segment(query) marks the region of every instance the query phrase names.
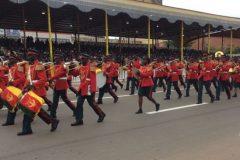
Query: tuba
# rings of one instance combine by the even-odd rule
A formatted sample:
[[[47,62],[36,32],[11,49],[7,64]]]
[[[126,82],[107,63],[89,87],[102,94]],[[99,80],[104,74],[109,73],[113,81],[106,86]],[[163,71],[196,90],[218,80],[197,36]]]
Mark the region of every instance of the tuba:
[[[220,58],[225,55],[224,54],[222,51],[217,51],[215,54],[215,58]]]

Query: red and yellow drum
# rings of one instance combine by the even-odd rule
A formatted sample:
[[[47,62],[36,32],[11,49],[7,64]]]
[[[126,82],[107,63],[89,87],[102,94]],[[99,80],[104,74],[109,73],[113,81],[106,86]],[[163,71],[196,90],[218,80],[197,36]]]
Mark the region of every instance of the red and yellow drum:
[[[22,95],[22,91],[19,89],[15,87],[11,86],[10,86],[8,87],[7,87],[3,90],[1,94],[1,98],[3,102],[4,105],[8,108],[10,112],[14,112],[17,106],[17,102],[18,104],[19,99]]]
[[[18,105],[18,106],[24,113],[33,118],[40,112],[41,108],[45,102],[44,102],[43,98],[40,97],[32,91],[30,91],[25,94],[24,95],[20,101]]]

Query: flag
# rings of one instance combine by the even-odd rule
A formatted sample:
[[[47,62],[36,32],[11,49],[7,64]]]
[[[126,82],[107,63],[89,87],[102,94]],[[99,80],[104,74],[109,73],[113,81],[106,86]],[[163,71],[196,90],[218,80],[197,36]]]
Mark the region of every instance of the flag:
[[[6,89],[2,92],[1,97],[2,100],[4,105],[8,108],[10,112],[14,112],[17,105],[19,99],[22,95],[22,91],[19,89],[15,87],[11,86],[10,86],[6,88],[4,88]]]
[[[18,105],[19,108],[26,114],[32,118],[36,117],[34,116],[36,115],[40,112],[42,105],[43,107],[44,101],[44,100],[33,92],[34,91],[30,91],[24,95],[20,101]]]

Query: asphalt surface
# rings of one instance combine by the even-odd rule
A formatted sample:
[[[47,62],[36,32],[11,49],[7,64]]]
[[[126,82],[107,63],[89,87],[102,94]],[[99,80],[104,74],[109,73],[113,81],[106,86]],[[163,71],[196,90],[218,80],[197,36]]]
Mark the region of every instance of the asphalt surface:
[[[71,110],[61,103],[58,112],[58,117],[60,120],[59,128],[53,133],[49,132],[50,128],[37,117],[32,125],[34,134],[29,136],[21,137],[15,136],[21,129],[22,113],[18,113],[15,126],[5,127],[0,127],[0,160],[238,160],[240,156],[240,109],[239,98],[235,98],[231,100],[227,100],[225,93],[222,94],[222,101],[209,104],[210,98],[205,94],[203,99],[205,103],[196,107],[196,94],[194,90],[191,90],[191,97],[187,98],[183,97],[180,101],[174,91],[170,101],[163,101],[165,93],[155,93],[154,96],[157,101],[161,103],[161,112],[157,113],[153,112],[155,108],[147,99],[144,99],[144,114],[138,115],[134,114],[137,109],[137,96],[128,96],[128,92],[119,89],[118,94],[120,97],[118,104],[113,104],[113,99],[109,98],[108,94],[105,95],[104,103],[101,107],[107,115],[105,121],[100,124],[96,122],[98,118],[86,102],[84,106],[84,126],[72,127],[70,125],[74,120]],[[6,109],[0,112],[0,122],[4,122],[6,117]],[[76,101],[75,96],[69,90],[69,96],[71,100]],[[51,92],[48,97],[51,99]]]

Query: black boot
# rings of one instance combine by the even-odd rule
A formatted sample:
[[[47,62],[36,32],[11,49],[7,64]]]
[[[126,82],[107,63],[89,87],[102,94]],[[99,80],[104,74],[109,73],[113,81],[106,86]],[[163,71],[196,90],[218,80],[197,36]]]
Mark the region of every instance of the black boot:
[[[107,114],[103,113],[99,116],[99,118],[97,122],[99,123],[103,122],[104,119],[106,115]]]
[[[136,114],[142,114],[143,113],[142,109],[140,109],[136,112],[134,113]]]
[[[76,126],[83,125],[83,120],[77,120],[77,121],[71,124],[71,126]]]
[[[155,107],[156,107],[156,111],[159,111],[160,107],[160,104],[158,102]]]
[[[51,124],[51,130],[49,131],[53,132],[57,129],[59,122],[59,120],[58,119],[54,119]]]

